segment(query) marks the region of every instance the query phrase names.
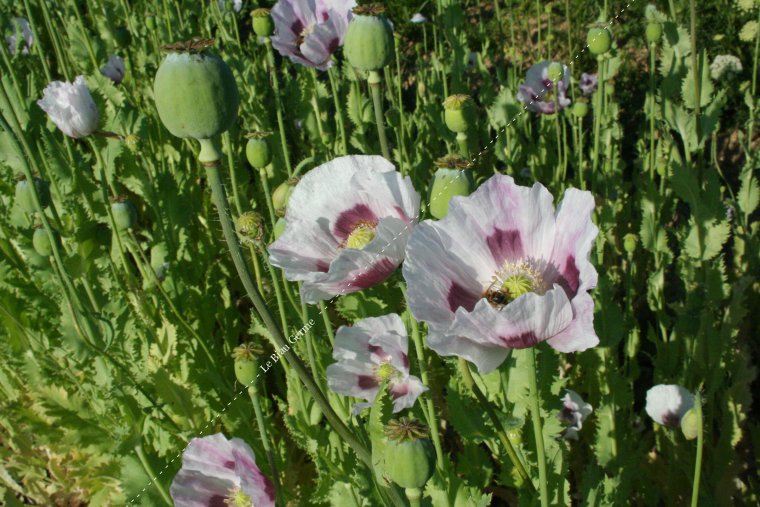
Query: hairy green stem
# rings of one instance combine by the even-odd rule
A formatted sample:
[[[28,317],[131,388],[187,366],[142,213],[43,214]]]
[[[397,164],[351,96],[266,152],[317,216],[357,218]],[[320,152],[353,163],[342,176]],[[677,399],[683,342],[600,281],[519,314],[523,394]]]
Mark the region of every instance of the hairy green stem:
[[[285,131],[285,127],[279,82],[276,69],[274,53],[271,43],[271,40],[268,36],[265,40],[265,44],[267,52],[267,64],[269,69],[273,91],[275,96],[275,100],[277,120],[282,150],[288,176],[292,176],[293,172],[287,142]]]
[[[279,502],[283,502],[282,494],[279,477],[278,468],[276,464],[275,456],[266,427],[257,389],[255,386],[250,386],[248,391],[254,410],[258,428],[263,447],[269,464],[272,479],[275,491],[275,496]]]
[[[391,160],[384,124],[384,117],[382,101],[381,82],[381,75],[376,71],[369,71],[368,83],[371,90],[372,98],[374,106],[375,120],[377,128],[382,154],[387,160]]]
[[[537,384],[537,379],[535,349],[534,347],[528,347],[524,352],[528,357],[531,371],[529,377],[530,405],[529,407],[533,426],[537,456],[539,476],[539,486],[541,503],[542,507],[548,507],[549,501],[547,487],[547,478],[545,452],[540,411],[540,399]]]
[[[151,481],[165,503],[170,506],[175,505],[162,483],[158,479],[158,475],[156,474],[145,453],[142,442],[141,441],[135,445],[135,451],[144,470],[149,477],[151,477]]]
[[[703,454],[704,430],[701,393],[697,392],[695,396],[694,403],[694,409],[697,415],[697,421],[698,425],[697,434],[697,446],[695,466],[691,499],[691,507],[695,507],[698,505],[698,501],[701,477],[701,473]]]

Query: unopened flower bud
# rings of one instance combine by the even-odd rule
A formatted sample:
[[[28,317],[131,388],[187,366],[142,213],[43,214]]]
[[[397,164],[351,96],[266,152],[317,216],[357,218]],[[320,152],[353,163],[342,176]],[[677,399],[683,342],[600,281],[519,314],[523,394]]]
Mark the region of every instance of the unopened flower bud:
[[[120,232],[133,228],[136,226],[138,218],[136,208],[130,201],[123,199],[119,199],[111,204],[111,208],[116,229]]]
[[[19,207],[26,213],[30,214],[36,211],[32,192],[36,190],[41,208],[44,209],[50,204],[50,192],[47,182],[39,178],[35,177],[33,180],[33,185],[30,185],[28,180],[24,178],[17,181],[15,191],[15,200]]]
[[[269,132],[257,132],[248,135],[249,139],[246,146],[246,156],[248,161],[251,166],[257,169],[263,169],[271,163],[272,159],[272,155],[267,138],[270,134]]]
[[[660,41],[662,34],[662,25],[658,22],[653,21],[647,24],[645,33],[647,42],[651,44],[656,44]]]
[[[388,439],[384,455],[387,472],[393,482],[406,489],[422,489],[433,473],[435,461],[435,452],[431,443],[427,438],[427,429],[418,421],[403,417],[397,420],[391,420],[383,430]]]
[[[237,347],[233,350],[234,366],[236,379],[244,386],[251,387],[257,378],[257,357],[263,353],[263,349],[259,346],[253,343],[247,343]]]
[[[587,37],[587,44],[591,53],[595,55],[601,55],[609,51],[611,44],[611,35],[607,28],[601,27],[590,28]]]
[[[271,15],[271,10],[267,8],[257,8],[251,12],[253,32],[259,37],[270,37],[274,32],[275,27]]]
[[[386,66],[392,59],[394,55],[394,40],[392,27],[384,15],[384,7],[379,4],[372,4],[357,7],[353,9],[354,16],[349,24],[344,41],[344,53],[350,64],[357,69],[368,71],[377,71]]]
[[[222,59],[206,50],[213,44],[213,39],[195,39],[164,47],[169,53],[162,62],[156,74],[154,82],[154,96],[160,119],[173,136],[182,138],[211,139],[228,130],[237,117],[239,101],[239,93],[232,71]]]
[[[37,254],[43,257],[49,257],[53,251],[53,246],[50,240],[50,237],[45,229],[41,228],[36,228],[32,237],[32,244],[34,249]],[[53,235],[56,235],[55,231]]]
[[[692,440],[697,438],[700,424],[699,415],[694,407],[686,412],[682,418],[680,423],[682,432],[687,440]]]
[[[470,170],[468,161],[456,155],[450,155],[436,161],[438,168],[434,175],[430,190],[429,211],[434,218],[441,219],[447,215],[449,202],[453,196],[461,195],[465,196],[470,194],[474,186],[474,181]]]
[[[474,103],[470,96],[462,94],[449,96],[443,103],[444,109],[444,119],[447,126],[450,130],[456,133],[464,133],[471,127],[474,122],[475,111]]]
[[[578,100],[573,106],[572,112],[574,116],[582,118],[588,115],[589,109],[588,103],[584,100]]]
[[[275,209],[277,210],[286,208],[290,197],[299,180],[296,176],[295,178],[291,178],[279,185],[272,194],[272,203]]]

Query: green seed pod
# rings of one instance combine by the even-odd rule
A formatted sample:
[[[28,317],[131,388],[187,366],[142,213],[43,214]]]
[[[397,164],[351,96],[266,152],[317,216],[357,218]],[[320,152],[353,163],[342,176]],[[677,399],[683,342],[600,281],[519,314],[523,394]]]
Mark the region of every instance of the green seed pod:
[[[263,349],[259,346],[253,343],[247,343],[236,347],[233,351],[234,367],[236,378],[241,384],[248,387],[252,387],[257,377],[257,357],[263,354]]]
[[[138,217],[136,209],[132,203],[126,200],[122,200],[111,203],[111,208],[116,229],[120,232],[130,229],[136,226]]]
[[[263,239],[265,231],[264,225],[264,221],[260,214],[253,211],[249,211],[240,215],[236,221],[236,229],[240,238],[241,242],[255,245],[260,244]]]
[[[588,103],[586,101],[578,100],[573,106],[572,112],[574,116],[582,118],[588,115],[589,109]]]
[[[662,25],[658,22],[651,22],[647,24],[645,33],[647,42],[651,44],[656,44],[660,41],[662,34]]]
[[[548,78],[553,82],[558,82],[562,80],[564,73],[564,69],[561,63],[557,62],[551,62],[548,68]]]
[[[601,55],[609,51],[611,44],[611,33],[605,28],[596,27],[589,30],[587,37],[587,44],[591,53],[595,55]]]
[[[474,187],[474,180],[471,172],[468,168],[470,164],[464,159],[456,155],[450,155],[435,162],[438,168],[434,175],[430,189],[429,209],[432,216],[440,220],[447,215],[449,202],[453,196],[465,196],[471,193]]]
[[[420,422],[403,417],[397,420],[391,420],[383,430],[388,439],[384,454],[386,471],[394,483],[406,489],[423,488],[434,472],[435,460],[435,452],[431,443],[427,438],[427,430]]]
[[[452,132],[459,133],[465,133],[474,124],[475,118],[475,109],[473,100],[467,95],[459,94],[450,96],[443,101],[444,111],[444,119],[447,126]]]
[[[687,440],[692,440],[697,438],[700,424],[699,416],[693,407],[684,414],[681,420],[681,430]]]
[[[15,200],[20,208],[26,213],[30,214],[36,211],[32,193],[32,187],[26,179],[21,179],[16,183],[15,194]],[[50,204],[50,194],[48,182],[36,177],[33,180],[40,204],[43,210]]]
[[[366,71],[377,71],[386,66],[392,59],[394,55],[394,42],[393,31],[390,24],[383,14],[384,6],[377,4],[360,6],[353,9],[354,16],[349,24],[344,41],[344,53],[350,64],[355,68]]]
[[[638,240],[637,234],[629,233],[624,236],[623,241],[624,250],[629,254],[633,254],[635,252]]]
[[[43,257],[48,257],[52,254],[53,250],[53,246],[51,243],[50,238],[45,229],[41,228],[36,228],[33,234],[32,242],[35,252],[39,255]]]
[[[284,218],[280,217],[276,222],[273,229],[274,238],[275,240],[279,238],[285,230],[286,223]]]
[[[239,101],[238,89],[232,72],[225,62],[215,55],[205,50],[214,42],[208,39],[176,44],[166,47],[171,51],[161,64],[156,74],[154,84],[154,96],[160,119],[167,129],[175,136],[183,138],[206,139],[214,138],[228,129],[234,122],[237,116]]]
[[[271,134],[268,132],[257,132],[248,135],[249,139],[246,146],[246,156],[248,161],[251,166],[257,169],[262,169],[268,166],[272,160],[272,154],[267,137]]]
[[[281,209],[286,208],[290,197],[295,187],[299,181],[299,178],[291,178],[279,185],[272,194],[272,202],[275,209]]]
[[[274,32],[275,27],[271,15],[271,10],[266,8],[258,8],[251,12],[253,32],[259,37],[270,37]]]

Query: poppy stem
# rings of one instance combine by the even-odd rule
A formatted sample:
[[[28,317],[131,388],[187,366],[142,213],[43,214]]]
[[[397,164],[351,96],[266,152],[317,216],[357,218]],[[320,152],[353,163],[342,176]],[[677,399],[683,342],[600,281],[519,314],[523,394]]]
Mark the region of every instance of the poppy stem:
[[[465,359],[459,358],[458,365],[464,381],[467,386],[473,393],[484,410],[492,421],[499,437],[510,459],[521,478],[526,484],[530,484],[531,488],[535,491],[535,487],[523,464],[518,457],[515,450],[510,441],[496,412],[488,400],[476,384]]]
[[[278,470],[275,459],[275,457],[266,427],[257,388],[253,385],[247,389],[253,406],[263,448],[267,457],[275,491],[275,496],[280,503],[284,500],[281,497],[281,489]]]
[[[701,468],[703,452],[704,431],[701,394],[698,391],[695,396],[694,409],[697,415],[697,420],[698,424],[697,431],[697,448],[691,502],[691,507],[696,507],[698,504],[699,491],[701,478]]]
[[[265,40],[265,44],[267,52],[267,63],[271,77],[272,86],[275,97],[277,120],[282,150],[288,176],[292,176],[293,172],[289,153],[287,145],[283,115],[283,109],[279,82],[276,69],[274,53],[272,47],[271,40],[268,36]]]
[[[371,91],[374,107],[375,117],[382,154],[387,160],[391,160],[385,129],[383,108],[382,104],[381,77],[377,71],[369,71],[368,82]]]
[[[529,376],[530,404],[529,408],[533,425],[537,456],[539,475],[540,498],[542,507],[548,507],[549,503],[547,487],[546,464],[540,409],[540,399],[537,384],[536,359],[534,347],[528,347],[525,352],[528,356],[530,364],[531,372]]]

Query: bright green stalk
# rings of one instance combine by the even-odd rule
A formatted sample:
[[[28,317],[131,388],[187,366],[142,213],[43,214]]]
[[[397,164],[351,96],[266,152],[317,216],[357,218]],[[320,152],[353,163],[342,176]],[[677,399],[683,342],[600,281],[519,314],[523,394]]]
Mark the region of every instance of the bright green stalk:
[[[697,421],[698,425],[697,434],[697,450],[691,500],[691,507],[697,507],[698,503],[699,492],[701,477],[701,473],[703,454],[704,430],[701,393],[697,392],[695,396],[694,405],[694,409],[697,415]]]
[[[656,158],[655,149],[655,124],[656,102],[655,96],[656,92],[655,85],[655,72],[656,56],[655,52],[656,46],[654,43],[650,43],[650,94],[651,100],[650,123],[650,179],[654,182]]]
[[[280,494],[282,494],[279,477],[278,468],[276,464],[275,457],[266,427],[256,386],[252,385],[247,389],[253,406],[262,444],[269,464],[271,475],[275,491],[275,496],[281,503],[283,500]]]
[[[334,345],[335,339],[332,323],[331,323],[324,301],[320,301],[319,304],[320,311],[331,346]]]
[[[598,87],[595,95],[594,120],[594,140],[592,160],[592,178],[596,178],[599,162],[599,149],[600,141],[601,119],[604,113],[603,109],[604,81],[605,78],[604,73],[605,68],[603,55],[597,56],[598,68]]]
[[[464,383],[473,393],[477,399],[480,405],[486,412],[493,424],[499,438],[504,446],[510,460],[515,467],[522,480],[527,484],[535,491],[535,487],[523,464],[518,457],[504,429],[500,418],[489,401],[480,390],[473,378],[466,360],[459,357],[458,364]]]
[[[163,501],[170,506],[175,505],[162,483],[158,480],[158,476],[148,460],[141,441],[135,445],[135,451],[143,468],[148,476],[152,478],[152,482],[154,486],[159,493]]]
[[[751,96],[753,100],[753,104],[749,112],[749,123],[747,140],[748,144],[748,150],[750,152],[755,120],[755,105],[754,103],[756,90],[758,63],[758,59],[760,55],[760,29],[756,36],[753,60],[752,83],[751,92]],[[760,22],[760,8],[758,11],[758,22]]]
[[[538,463],[540,496],[542,507],[548,507],[549,501],[547,487],[547,480],[546,463],[541,419],[540,408],[540,399],[537,384],[537,378],[535,356],[535,347],[529,347],[523,352],[528,355],[531,371],[529,378],[530,401],[531,401],[530,409],[534,432]]]
[[[274,93],[278,126],[282,149],[284,159],[288,176],[292,176],[292,167],[285,132],[285,125],[283,115],[283,108],[281,99],[281,95],[275,62],[274,53],[270,38],[268,37],[264,39],[267,52],[267,63],[271,77],[272,86]]]
[[[323,124],[322,120],[321,109],[319,105],[318,82],[316,70],[313,66],[310,70],[311,78],[312,78],[313,92],[311,101],[312,107],[314,112],[321,143],[327,145],[325,137]],[[332,148],[330,148],[329,152],[332,152]]]
[[[381,146],[382,154],[387,160],[391,160],[384,124],[384,115],[382,102],[381,83],[381,75],[376,71],[369,71],[368,83],[371,90],[372,98],[374,106],[375,118],[379,138]]]
[[[690,0],[690,32],[692,60],[692,69],[694,78],[695,102],[694,114],[695,118],[695,130],[698,143],[698,149],[701,154],[702,129],[701,126],[701,72],[699,64],[699,56],[697,52],[696,25],[697,27],[696,14],[696,4],[695,0]]]
[[[289,347],[285,338],[275,322],[263,299],[256,289],[247,265],[244,260],[242,253],[229,213],[229,206],[219,171],[218,160],[206,159],[205,165],[214,204],[217,210],[229,251],[241,280],[248,295],[251,299],[256,310],[270,334],[273,344],[277,350],[285,350],[284,358],[292,367],[321,410],[332,427],[339,435],[354,451],[359,459],[371,468],[372,464],[371,455],[365,445],[354,436],[337,415],[302,363],[293,350]]]
[[[343,108],[339,96],[339,88],[335,74],[335,66],[332,66],[328,71],[328,77],[329,77],[334,104],[336,111],[336,118],[341,138],[341,148],[340,155],[347,155],[348,145],[347,135],[345,125]]]
[[[457,133],[456,138],[460,153],[463,158],[468,159],[470,158],[470,153],[467,133],[461,132]]]

